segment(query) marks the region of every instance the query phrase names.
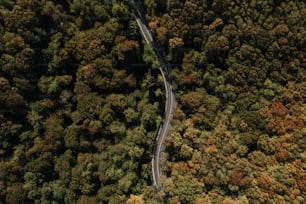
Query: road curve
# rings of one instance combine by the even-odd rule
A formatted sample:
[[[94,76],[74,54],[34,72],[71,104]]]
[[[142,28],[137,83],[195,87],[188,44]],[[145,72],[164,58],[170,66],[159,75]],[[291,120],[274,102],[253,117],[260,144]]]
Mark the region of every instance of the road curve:
[[[165,89],[166,98],[165,105],[165,109],[163,121],[159,129],[158,134],[156,138],[156,142],[153,153],[151,162],[152,164],[152,179],[153,185],[158,191],[162,186],[161,180],[162,170],[160,163],[160,158],[162,147],[163,142],[170,129],[170,124],[172,117],[176,104],[175,96],[173,90],[170,80],[169,74],[171,69],[171,67],[165,59],[164,60],[163,54],[159,48],[157,43],[154,40],[150,31],[146,26],[145,19],[141,13],[141,8],[134,0],[130,0],[130,4],[136,19],[138,25],[142,35],[146,42],[152,49],[157,57],[160,63],[160,70],[163,78]]]

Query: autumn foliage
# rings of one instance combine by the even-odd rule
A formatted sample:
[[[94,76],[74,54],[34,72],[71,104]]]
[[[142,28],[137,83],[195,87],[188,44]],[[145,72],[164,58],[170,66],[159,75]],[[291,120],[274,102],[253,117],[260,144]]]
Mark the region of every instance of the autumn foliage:
[[[162,146],[160,166],[163,173],[161,189],[152,188],[151,158],[159,126],[163,121],[166,99],[163,79],[159,69],[162,63],[142,37],[128,0],[75,0],[71,1],[5,0],[0,2],[0,203],[175,203],[179,204],[190,203],[295,203],[306,203],[305,145],[306,101],[305,27],[306,13],[305,2],[291,0],[275,1],[183,0],[135,0],[153,36],[155,47],[170,65],[167,77],[175,93],[177,108],[170,123],[170,132]]]
[[[230,182],[231,184],[239,186],[241,183],[241,181],[244,176],[243,172],[239,170],[234,170],[231,175],[230,178]]]

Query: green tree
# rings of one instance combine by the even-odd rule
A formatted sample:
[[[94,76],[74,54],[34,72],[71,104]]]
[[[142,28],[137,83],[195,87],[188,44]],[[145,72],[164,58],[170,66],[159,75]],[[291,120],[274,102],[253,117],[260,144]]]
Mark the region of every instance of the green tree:
[[[79,147],[79,142],[80,132],[81,128],[75,125],[69,125],[64,131],[64,139],[65,147],[68,149],[76,149],[76,151]]]
[[[43,181],[43,175],[39,173],[27,172],[26,172],[24,176],[24,183],[23,188],[27,194],[27,197],[28,199],[33,201],[39,198],[39,189]]]
[[[22,127],[22,125],[18,124],[14,124],[12,121],[6,120],[3,121],[4,118],[3,117],[2,119],[0,115],[0,124],[1,124],[0,131],[0,146],[2,150],[0,155],[3,154],[10,152],[13,145],[15,144]]]
[[[156,122],[155,118],[157,117],[158,109],[158,103],[154,103],[156,104],[148,104],[144,105],[142,112],[142,114],[141,119],[142,123],[146,129],[151,130],[155,128],[156,128]]]
[[[72,150],[67,150],[55,160],[54,169],[59,176],[59,180],[64,184],[67,185],[70,183],[71,175],[71,170],[72,166],[75,162],[74,156]]]
[[[117,2],[113,4],[112,10],[112,14],[115,18],[116,17],[120,19],[120,21],[125,21],[129,19],[130,12],[129,11],[128,7],[121,2]]]

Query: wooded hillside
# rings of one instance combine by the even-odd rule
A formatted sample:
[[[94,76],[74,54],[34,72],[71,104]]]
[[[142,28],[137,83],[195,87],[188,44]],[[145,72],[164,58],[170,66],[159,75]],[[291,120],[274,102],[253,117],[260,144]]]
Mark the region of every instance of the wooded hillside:
[[[306,60],[305,56],[306,38],[306,12],[305,3],[301,1],[263,1],[259,0],[245,1],[214,0],[156,1],[146,1],[149,25],[162,44],[173,67],[172,75],[177,87],[178,108],[173,123],[173,130],[167,142],[164,169],[168,174],[163,191],[166,203],[304,203],[306,199],[305,145],[306,141]]]
[[[0,108],[0,203],[124,203],[133,194],[141,194],[147,188],[151,189],[150,164],[150,156],[164,106],[164,87],[157,68],[152,68],[155,58],[150,50],[143,43],[134,18],[125,2],[102,2],[97,0],[53,1],[21,1],[2,1],[0,20]]]
[[[165,102],[164,87],[157,60],[152,51],[143,40],[127,0],[40,0],[2,0],[0,4],[0,203],[87,203],[152,203],[169,203],[174,204],[201,203],[306,203],[306,146],[306,57],[306,7],[304,1],[284,0],[253,0],[249,1],[233,0],[145,0],[140,2],[145,8],[148,25],[172,67],[171,75],[178,103],[170,134],[166,139],[162,167],[167,176],[159,193],[152,188],[151,173],[151,154],[159,126],[162,120]]]

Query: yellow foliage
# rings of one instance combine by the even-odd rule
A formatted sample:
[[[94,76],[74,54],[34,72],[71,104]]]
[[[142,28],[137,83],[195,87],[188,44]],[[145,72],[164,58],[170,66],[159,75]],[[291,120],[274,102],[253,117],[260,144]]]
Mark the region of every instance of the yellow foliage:
[[[144,200],[143,200],[142,196],[135,195],[131,194],[129,199],[127,200],[127,204],[144,204]]]

